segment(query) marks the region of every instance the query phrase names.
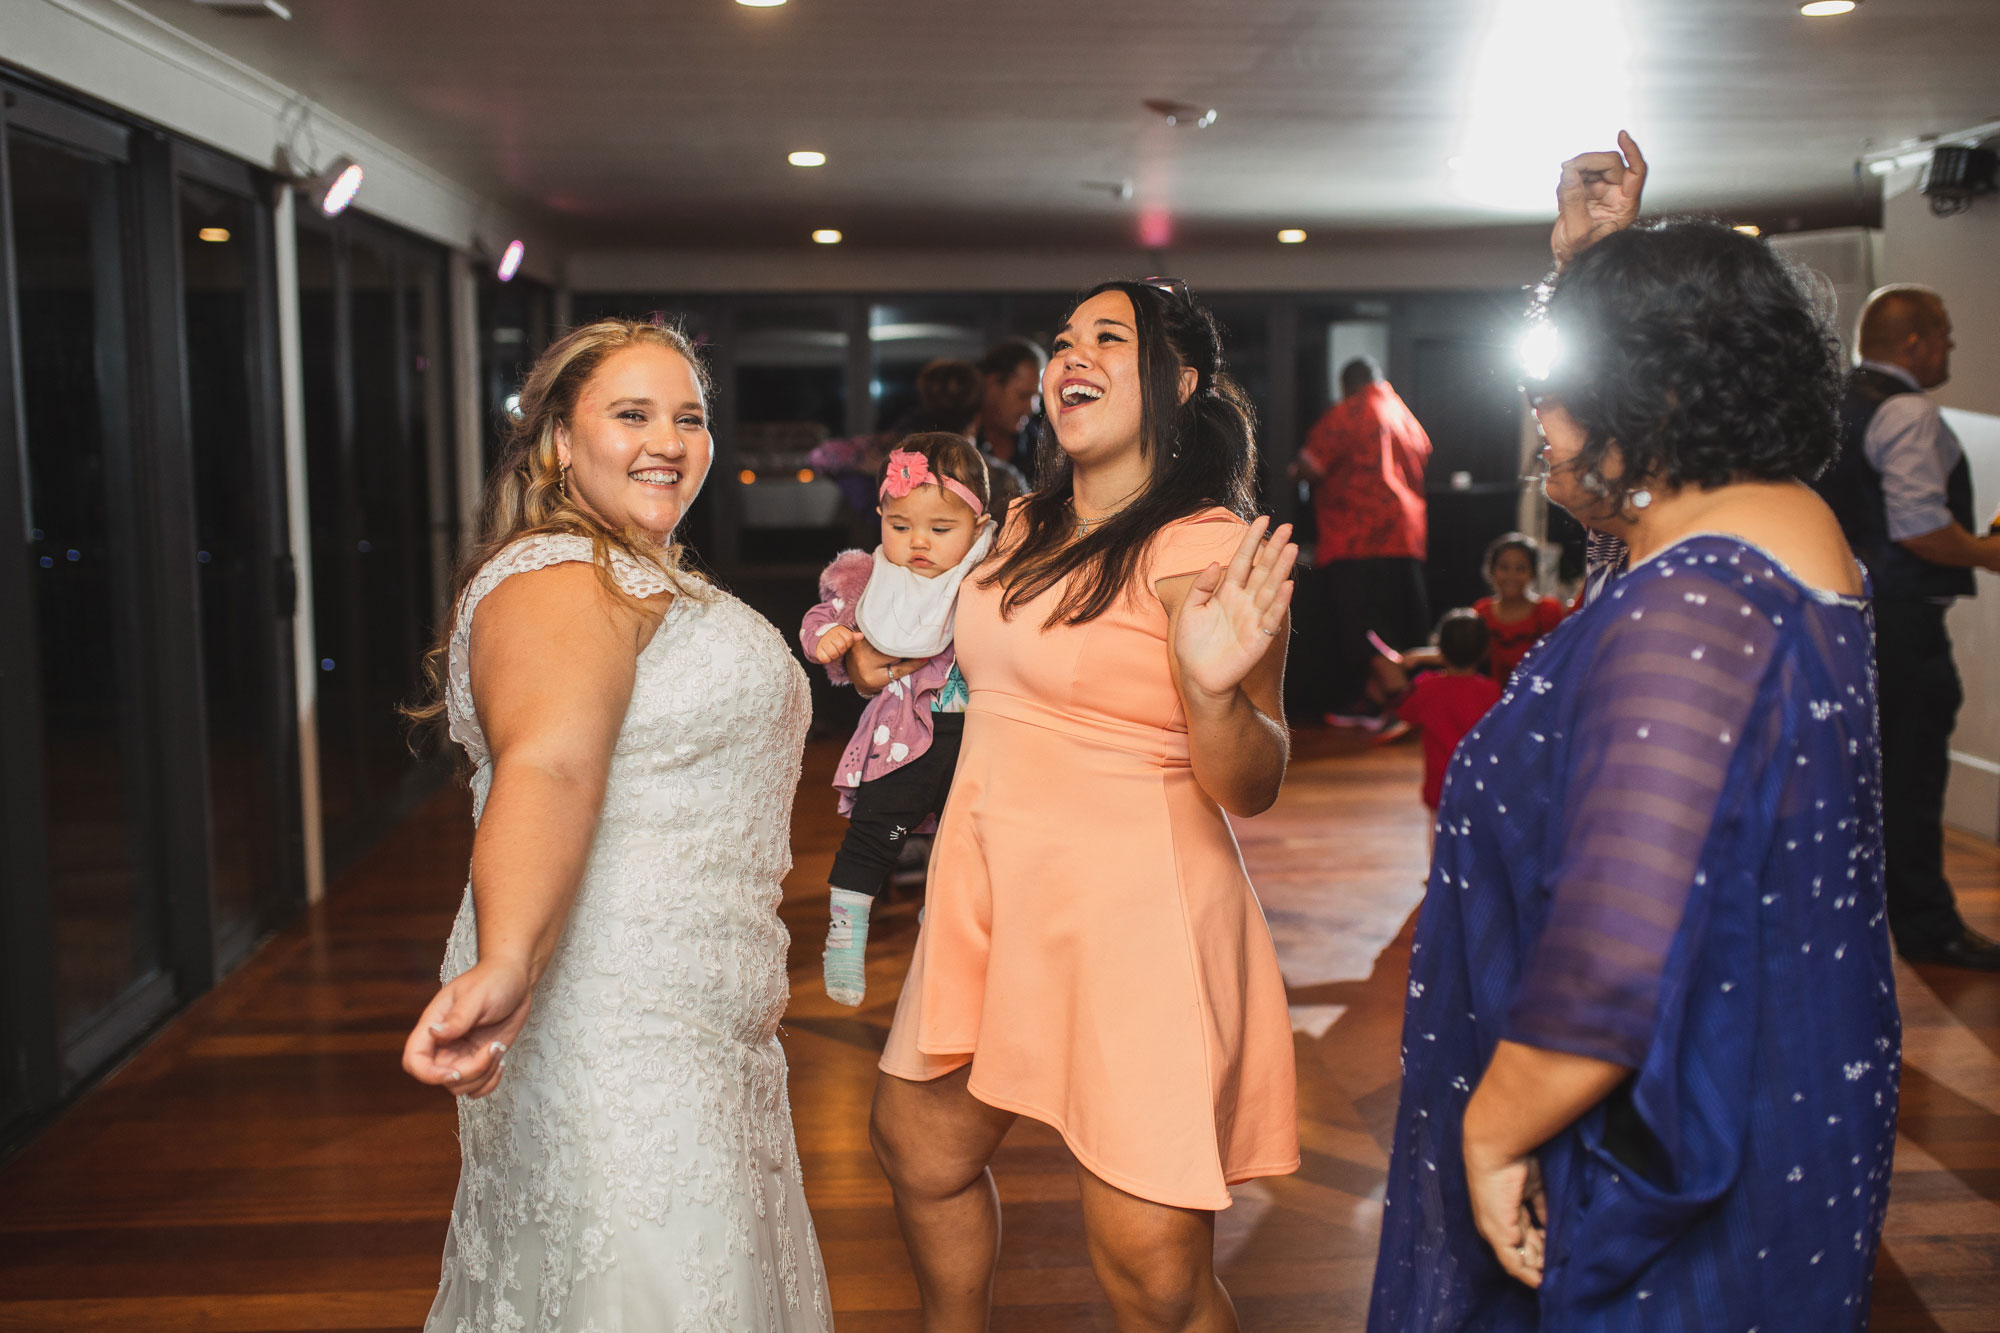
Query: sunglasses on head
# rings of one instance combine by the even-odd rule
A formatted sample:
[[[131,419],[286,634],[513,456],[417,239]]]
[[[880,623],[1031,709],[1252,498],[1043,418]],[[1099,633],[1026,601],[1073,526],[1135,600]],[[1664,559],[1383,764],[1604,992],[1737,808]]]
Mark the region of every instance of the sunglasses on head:
[[[1163,276],[1151,276],[1140,280],[1142,284],[1153,287],[1188,302],[1192,301],[1190,289],[1184,281],[1178,278]]]

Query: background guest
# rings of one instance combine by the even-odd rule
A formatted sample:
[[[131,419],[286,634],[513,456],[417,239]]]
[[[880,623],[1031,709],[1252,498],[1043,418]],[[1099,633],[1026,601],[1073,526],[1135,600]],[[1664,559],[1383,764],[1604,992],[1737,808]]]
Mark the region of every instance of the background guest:
[[[1477,612],[1461,608],[1448,612],[1439,623],[1435,644],[1441,663],[1440,669],[1421,674],[1398,709],[1400,721],[1421,731],[1424,759],[1422,794],[1426,807],[1437,810],[1448,764],[1460,741],[1499,700],[1501,691],[1486,667],[1491,645],[1486,624]]]
[[[1028,489],[1028,479],[1012,461],[1017,452],[1010,446],[1005,457],[996,456],[980,437],[991,428],[996,410],[1002,419],[1026,422],[1027,410],[1013,413],[1015,373],[996,389],[996,377],[971,361],[940,358],[925,364],[916,379],[919,404],[890,430],[892,442],[916,433],[937,431],[960,435],[973,442],[985,456],[991,485],[992,514],[1003,515],[1009,503]],[[1018,345],[1031,354],[1028,363],[1038,382],[1042,354],[1030,344]],[[996,396],[1003,401],[1000,408],[994,406]],[[996,352],[1010,348],[1005,343]]]
[[[1475,601],[1473,609],[1484,623],[1490,636],[1489,672],[1494,680],[1504,687],[1525,655],[1566,616],[1566,609],[1558,598],[1530,594],[1537,574],[1539,543],[1523,533],[1506,533],[1488,546],[1483,570],[1494,595]]]
[[[1954,599],[1975,595],[1973,568],[2000,570],[2000,536],[1974,534],[1972,479],[1960,442],[1924,391],[1946,383],[1950,370],[1951,324],[1940,296],[1926,288],[1896,285],[1872,294],[1859,320],[1860,365],[1850,374],[1841,413],[1842,453],[1818,485],[1873,580],[1879,689],[1889,921],[1899,953],[1911,960],[2000,972],[2000,945],[1965,925],[1943,869],[1943,808],[1949,770],[1949,742],[1963,695],[1944,618]]]
[[[1035,419],[1041,413],[1040,381],[1048,359],[1044,350],[1028,338],[1006,338],[989,349],[977,364],[983,383],[975,442],[991,460],[1006,464],[1022,476],[1032,479],[1035,471]]]
[[[1381,706],[1365,697],[1375,655],[1368,638],[1371,630],[1397,651],[1423,643],[1431,627],[1423,567],[1428,543],[1424,475],[1431,450],[1429,437],[1371,359],[1349,361],[1340,374],[1342,396],[1313,427],[1290,473],[1313,484],[1317,532],[1314,562],[1319,608],[1329,628],[1328,662],[1318,667],[1317,707],[1331,723],[1380,725]]]

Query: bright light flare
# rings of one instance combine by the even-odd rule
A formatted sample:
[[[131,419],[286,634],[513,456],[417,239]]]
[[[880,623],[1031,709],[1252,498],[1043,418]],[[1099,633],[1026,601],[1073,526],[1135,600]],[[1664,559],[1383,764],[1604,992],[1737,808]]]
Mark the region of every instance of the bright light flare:
[[[745,7],[762,8],[782,7],[788,0],[737,0],[738,4]]]
[[[1529,379],[1539,381],[1548,379],[1556,364],[1560,349],[1558,334],[1554,325],[1546,322],[1537,322],[1529,327],[1522,335],[1517,345],[1517,354],[1524,372]]]
[[[844,238],[842,233],[836,229],[826,228],[813,231],[812,239],[815,243],[825,245],[832,245],[841,243]]]
[[[205,227],[200,229],[197,234],[199,240],[210,243],[227,243],[231,238],[231,234],[227,228],[219,227]]]
[[[1755,224],[1739,224],[1732,227],[1735,232],[1754,238],[1762,235],[1761,228]]]
[[[514,239],[507,246],[500,260],[496,272],[500,282],[509,282],[516,276],[524,259],[525,247],[522,240]]]
[[[321,199],[319,207],[324,216],[331,217],[341,214],[353,201],[362,185],[364,173],[362,166],[357,162],[350,162],[333,179]]]
[[[1308,234],[1302,229],[1292,228],[1280,229],[1277,235],[1277,240],[1284,244],[1299,244],[1305,242]]]
[[[795,167],[810,168],[825,165],[827,158],[824,153],[814,150],[800,150],[791,152],[788,156],[788,162]]]
[[[1464,200],[1502,213],[1552,213],[1557,165],[1578,153],[1613,146],[1618,131],[1633,124],[1630,63],[1632,43],[1626,25],[1625,0],[1498,0],[1469,81],[1456,148],[1448,164],[1450,189]],[[1588,95],[1579,96],[1573,73],[1588,70]]]
[[[1810,0],[1800,5],[1799,14],[1808,17],[1828,17],[1844,15],[1853,12],[1857,7],[1857,0]]]

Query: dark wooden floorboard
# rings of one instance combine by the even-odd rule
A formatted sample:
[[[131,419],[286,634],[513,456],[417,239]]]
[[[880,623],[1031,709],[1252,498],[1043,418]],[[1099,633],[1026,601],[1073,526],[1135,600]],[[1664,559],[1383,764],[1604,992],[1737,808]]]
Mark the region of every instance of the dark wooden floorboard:
[[[464,798],[450,793],[431,802],[336,885],[326,901],[181,1018],[0,1173],[0,1329],[230,1332],[411,1329],[430,1303],[458,1162],[449,1100],[402,1077],[396,1061],[407,1026],[431,991],[470,844]],[[1427,818],[1417,799],[1414,748],[1367,749],[1345,736],[1305,732],[1280,806],[1238,830],[1274,929],[1294,1003],[1304,1164],[1298,1175],[1242,1185],[1217,1226],[1220,1267],[1249,1330],[1354,1330],[1363,1323],[1396,1097],[1398,1038],[1412,916],[1427,861]],[[821,779],[836,751],[819,744],[808,755],[783,914],[793,933],[793,1004],[784,1026],[801,1152],[843,1333],[915,1333],[915,1288],[865,1130],[875,1067],[915,931],[915,903],[892,901],[872,933],[869,1001],[857,1012],[831,1004],[819,989],[817,955],[825,917],[823,878],[842,829]],[[1931,969],[1898,970],[1907,1034],[1902,1130],[1873,1326],[1897,1332],[2000,1329],[2000,980]],[[1110,1330],[1084,1253],[1071,1159],[1053,1131],[1024,1121],[1006,1141],[995,1168],[1007,1210],[996,1331]],[[2000,929],[2000,848],[1953,834],[1947,858],[1970,919]]]

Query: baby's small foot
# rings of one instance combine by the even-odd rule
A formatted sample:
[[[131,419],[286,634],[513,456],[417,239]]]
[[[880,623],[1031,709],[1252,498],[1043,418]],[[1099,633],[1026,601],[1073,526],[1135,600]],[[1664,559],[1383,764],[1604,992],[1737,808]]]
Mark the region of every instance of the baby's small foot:
[[[862,1004],[866,994],[865,953],[869,912],[873,901],[869,896],[835,888],[830,891],[830,922],[823,962],[825,987],[829,998],[840,1004],[852,1007]]]

